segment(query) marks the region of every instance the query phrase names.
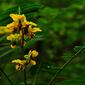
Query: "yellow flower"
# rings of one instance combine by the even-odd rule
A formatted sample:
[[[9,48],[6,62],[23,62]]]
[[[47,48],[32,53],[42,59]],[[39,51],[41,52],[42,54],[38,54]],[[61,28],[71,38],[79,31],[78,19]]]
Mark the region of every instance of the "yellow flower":
[[[19,24],[20,26],[21,24],[21,28],[24,28],[28,26],[29,25],[37,26],[35,23],[27,21],[25,15],[23,13],[22,15],[18,14],[10,14],[10,16],[13,20],[14,22]]]
[[[29,24],[29,22],[27,21],[23,21],[22,24],[22,28],[24,28],[28,26]]]
[[[0,34],[5,34],[6,32],[7,27],[5,26],[0,26]]]
[[[11,29],[6,29],[6,33],[9,33],[10,34],[14,32],[14,29],[10,28]]]
[[[26,62],[26,60],[25,60],[15,59],[17,60],[12,60],[12,63],[20,64],[24,65]]]
[[[42,30],[41,29],[36,27],[32,28],[31,24],[28,29],[29,34],[30,33],[34,33],[40,31],[41,33]]]
[[[35,50],[31,51],[31,49],[28,54],[29,57],[32,56],[32,58],[37,57],[39,53]]]
[[[35,50],[31,51],[31,49],[28,54],[29,55],[24,55],[24,57],[27,61],[29,64],[36,65],[36,62],[33,58],[37,57],[39,53]]]
[[[38,56],[38,52],[35,50],[31,51],[31,49],[28,54],[29,55],[24,55],[24,58],[27,60],[19,60],[21,59],[11,60],[13,61],[11,62],[16,64],[16,70],[21,70],[25,69],[25,66],[29,64],[34,65],[36,65],[36,62],[33,58],[37,56]]]
[[[16,64],[16,70],[24,70],[25,68],[26,60],[25,60],[15,59],[17,60],[11,60],[13,61],[11,62]]]
[[[33,58],[37,57],[39,53],[35,50],[31,51],[31,49],[28,54],[28,55],[25,56],[26,59],[30,61],[28,62],[33,65],[36,65],[36,62]]]
[[[39,28],[35,28],[37,27],[32,28],[32,26],[29,26],[28,31],[28,37],[31,38],[33,37],[36,32],[40,32],[43,31]]]
[[[7,40],[13,41],[14,40],[20,40],[21,39],[21,35],[19,34],[15,34],[17,33],[13,34],[9,34],[11,35],[7,36]]]
[[[10,14],[10,16],[15,22],[19,21],[17,22],[22,21],[20,22],[26,21],[26,17],[25,17],[23,13],[23,15],[15,14]]]
[[[11,23],[6,26],[7,28],[7,33],[11,33],[16,32],[19,30],[19,23],[15,22],[13,22]]]
[[[7,36],[7,40],[13,41],[12,40],[16,37],[12,34],[9,34],[11,35]]]
[[[15,34],[17,33],[13,34],[9,34],[11,35],[7,36],[7,40],[10,40],[12,44],[11,43],[11,48],[16,48],[17,42],[18,41],[20,41],[22,37],[20,34]],[[26,44],[24,40],[24,46]],[[21,44],[21,43],[20,42],[20,44]]]
[[[9,24],[8,23],[7,28],[18,28],[19,24],[17,22],[13,22]]]
[[[30,22],[26,20],[25,19],[22,23],[22,28],[24,28],[30,25],[35,26],[37,26],[37,24],[33,22]]]

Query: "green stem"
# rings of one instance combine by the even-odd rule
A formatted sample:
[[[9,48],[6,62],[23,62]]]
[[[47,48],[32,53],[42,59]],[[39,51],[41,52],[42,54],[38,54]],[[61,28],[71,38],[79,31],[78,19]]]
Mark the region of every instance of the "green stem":
[[[18,10],[18,14],[20,14],[21,10],[19,5]]]
[[[33,83],[32,85],[36,85],[37,76],[39,72],[40,68],[40,66],[39,66],[36,72]]]
[[[23,28],[21,29],[22,31],[22,41],[21,42],[22,46],[21,44],[22,54],[22,58],[24,58],[24,45],[23,47],[24,43],[24,39]],[[24,70],[24,85],[27,85],[26,80],[26,67]]]
[[[16,71],[10,74],[8,74],[8,77],[15,75],[18,71]],[[4,77],[0,80],[4,80],[6,78]]]
[[[22,49],[21,53],[21,55],[22,53],[21,58],[24,58],[24,35],[22,25],[20,21],[20,27],[18,28],[20,28],[22,32],[22,36],[21,45],[21,51]],[[26,80],[26,67],[23,72],[24,72],[24,85],[27,85]],[[20,15],[21,10],[20,9],[20,5],[18,8],[18,12]]]
[[[55,79],[58,73],[60,73],[71,61],[82,51],[85,47],[84,45],[80,50],[73,55],[63,66],[59,69],[51,79],[48,84],[48,85],[52,85],[52,83]]]
[[[4,75],[7,79],[9,81],[10,85],[13,85],[12,81],[11,81],[7,75],[2,69],[1,67],[0,70]]]
[[[26,69],[24,69],[24,84],[27,85],[26,80]]]

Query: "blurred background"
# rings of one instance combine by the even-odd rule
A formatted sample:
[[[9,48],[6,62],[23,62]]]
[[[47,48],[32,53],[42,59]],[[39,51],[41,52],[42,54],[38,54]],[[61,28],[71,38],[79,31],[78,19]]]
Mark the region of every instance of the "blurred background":
[[[37,65],[32,67],[30,70],[28,67],[27,71],[28,85],[46,85],[58,69],[67,61],[71,58],[71,56],[75,54],[85,43],[84,44],[85,38],[85,0],[15,0],[0,0],[0,13],[3,13],[9,9],[15,6],[17,6],[24,3],[29,4],[34,3],[41,4],[43,7],[32,15],[30,14],[31,17],[29,19],[29,12],[28,15],[29,20],[31,20],[37,23],[39,27],[43,30],[41,34],[43,37],[43,38],[36,42],[31,48],[37,49],[40,53],[40,55],[37,60]],[[56,81],[56,82],[60,82],[60,81],[72,79],[80,77],[85,75],[85,50],[83,50],[66,68],[62,71],[60,75],[57,76]],[[0,63],[2,65],[0,65],[7,74],[11,78],[15,85],[24,85],[23,82],[23,73],[22,71],[18,72],[17,73],[15,69],[13,64],[12,66],[6,59],[2,58],[1,57],[0,61],[3,61],[3,63]],[[7,79],[5,79],[3,74],[1,72],[0,75],[0,85],[9,85]],[[2,55],[2,51],[0,51],[1,56]],[[14,54],[10,54],[13,56],[14,56]],[[1,26],[2,24],[2,23],[0,24]],[[0,17],[2,17],[1,15]],[[2,60],[4,59],[4,61]],[[85,78],[84,76],[83,78]],[[66,83],[65,85],[67,85]],[[80,83],[79,85],[81,85]]]

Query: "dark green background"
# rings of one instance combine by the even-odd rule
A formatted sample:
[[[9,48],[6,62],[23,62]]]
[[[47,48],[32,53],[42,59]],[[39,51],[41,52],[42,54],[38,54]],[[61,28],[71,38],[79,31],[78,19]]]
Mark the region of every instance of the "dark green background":
[[[35,6],[33,7],[36,9],[38,9],[38,12],[37,10],[29,12],[29,6],[25,7],[25,9],[21,7],[21,12],[25,14],[26,15],[28,20],[31,21],[29,20],[36,22],[41,29],[43,30],[42,33],[36,35],[39,36],[30,42],[30,45],[28,45],[29,49],[25,49],[27,50],[31,49],[29,48],[36,49],[39,51],[40,55],[37,60],[37,65],[32,67],[29,71],[29,67],[27,70],[27,79],[28,85],[47,85],[49,81],[53,76],[58,69],[67,61],[71,58],[71,56],[75,54],[84,44],[85,38],[85,0],[15,0],[4,0],[0,1],[0,2],[0,25],[5,25],[12,21],[11,20],[10,17],[7,17],[12,9],[12,7],[19,6],[25,3],[23,6],[25,6],[25,4],[34,4],[32,3],[40,4],[40,8]],[[85,77],[85,50],[83,50],[64,70],[60,73],[55,80],[56,80],[56,84],[55,85],[59,84],[60,85],[84,85],[85,83],[84,81]],[[23,73],[22,71],[18,72],[15,71],[14,65],[10,64],[11,60],[19,56],[20,56],[20,49],[18,48],[13,52],[11,53],[6,50],[7,49],[9,49],[10,52],[10,48],[9,45],[3,45],[6,41],[2,40],[4,39],[3,36],[0,39],[0,44],[1,42],[0,49],[0,55],[1,55],[0,59],[0,63],[2,68],[7,74],[13,82],[16,85],[24,85],[23,82]],[[0,74],[0,85],[9,85],[9,84],[7,80],[1,72]],[[16,7],[16,10],[18,10],[18,7]],[[11,54],[6,54],[6,52],[7,52]],[[19,50],[19,52],[17,51],[16,50]],[[15,13],[14,10],[13,13]],[[5,57],[2,56],[6,55],[5,56]],[[69,81],[65,81],[67,80],[69,80]]]

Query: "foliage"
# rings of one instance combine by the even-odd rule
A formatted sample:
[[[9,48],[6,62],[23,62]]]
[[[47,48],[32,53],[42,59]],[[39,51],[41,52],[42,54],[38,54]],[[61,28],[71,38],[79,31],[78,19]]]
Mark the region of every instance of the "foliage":
[[[85,81],[84,78],[85,80],[84,76],[81,76],[75,79],[69,80],[62,82],[59,84],[57,85],[84,85]]]
[[[36,2],[40,4],[34,4],[35,3],[27,4],[24,2],[31,2],[30,0],[26,1],[28,0],[18,0],[16,1],[17,5],[19,5],[19,1],[21,5],[21,12],[26,15],[28,20],[33,20],[31,21],[37,22],[38,26],[42,28],[43,30],[43,32],[41,36],[39,33],[33,38],[35,39],[30,40],[29,44],[26,46],[29,47],[27,50],[29,50],[30,47],[33,48],[40,48],[37,50],[39,50],[41,54],[38,60],[38,64],[30,69],[31,70],[27,69],[28,75],[27,73],[28,80],[28,84],[31,85],[47,85],[50,80],[54,75],[66,61],[68,61],[71,57],[73,55],[83,46],[85,45],[84,43],[85,39],[84,37],[85,35],[85,28],[84,30],[85,22],[85,11],[84,13],[85,5],[85,0],[56,0],[52,1],[46,0],[34,0],[32,1]],[[84,65],[85,65],[84,59],[85,54],[85,50],[84,50],[62,71],[61,75],[59,75],[57,76],[55,81],[56,81],[55,85],[59,84],[60,85],[83,85],[84,80],[84,76],[79,78],[77,78],[78,76],[85,75],[85,69]],[[0,62],[1,66],[4,70],[9,75],[12,80],[15,80],[14,83],[16,85],[17,82],[19,85],[23,85],[23,79],[21,73],[23,72],[15,72],[15,71],[12,65],[9,65],[10,60],[14,59],[13,58],[13,56],[19,55],[18,53],[20,50],[20,48],[16,48],[14,54],[10,48],[8,43],[10,42],[5,41],[5,36],[0,36]],[[12,21],[9,18],[9,13],[17,13],[18,6],[12,7],[16,5],[11,3],[14,3],[14,0],[9,0],[12,6],[8,8],[11,8],[7,10],[6,9],[1,13],[0,14],[0,25],[5,25]],[[0,82],[3,85],[8,85],[4,81],[8,82],[7,81],[4,77],[3,79],[3,75],[1,74],[2,79]],[[40,5],[41,4],[45,5],[44,6]],[[1,9],[4,10],[4,8]],[[26,4],[21,4],[24,3]],[[11,75],[9,74],[12,73]],[[17,78],[15,77],[18,76]],[[38,41],[37,39],[38,37]],[[4,44],[3,42],[4,40]],[[10,53],[10,57],[9,55]],[[82,80],[82,84],[81,82]]]

